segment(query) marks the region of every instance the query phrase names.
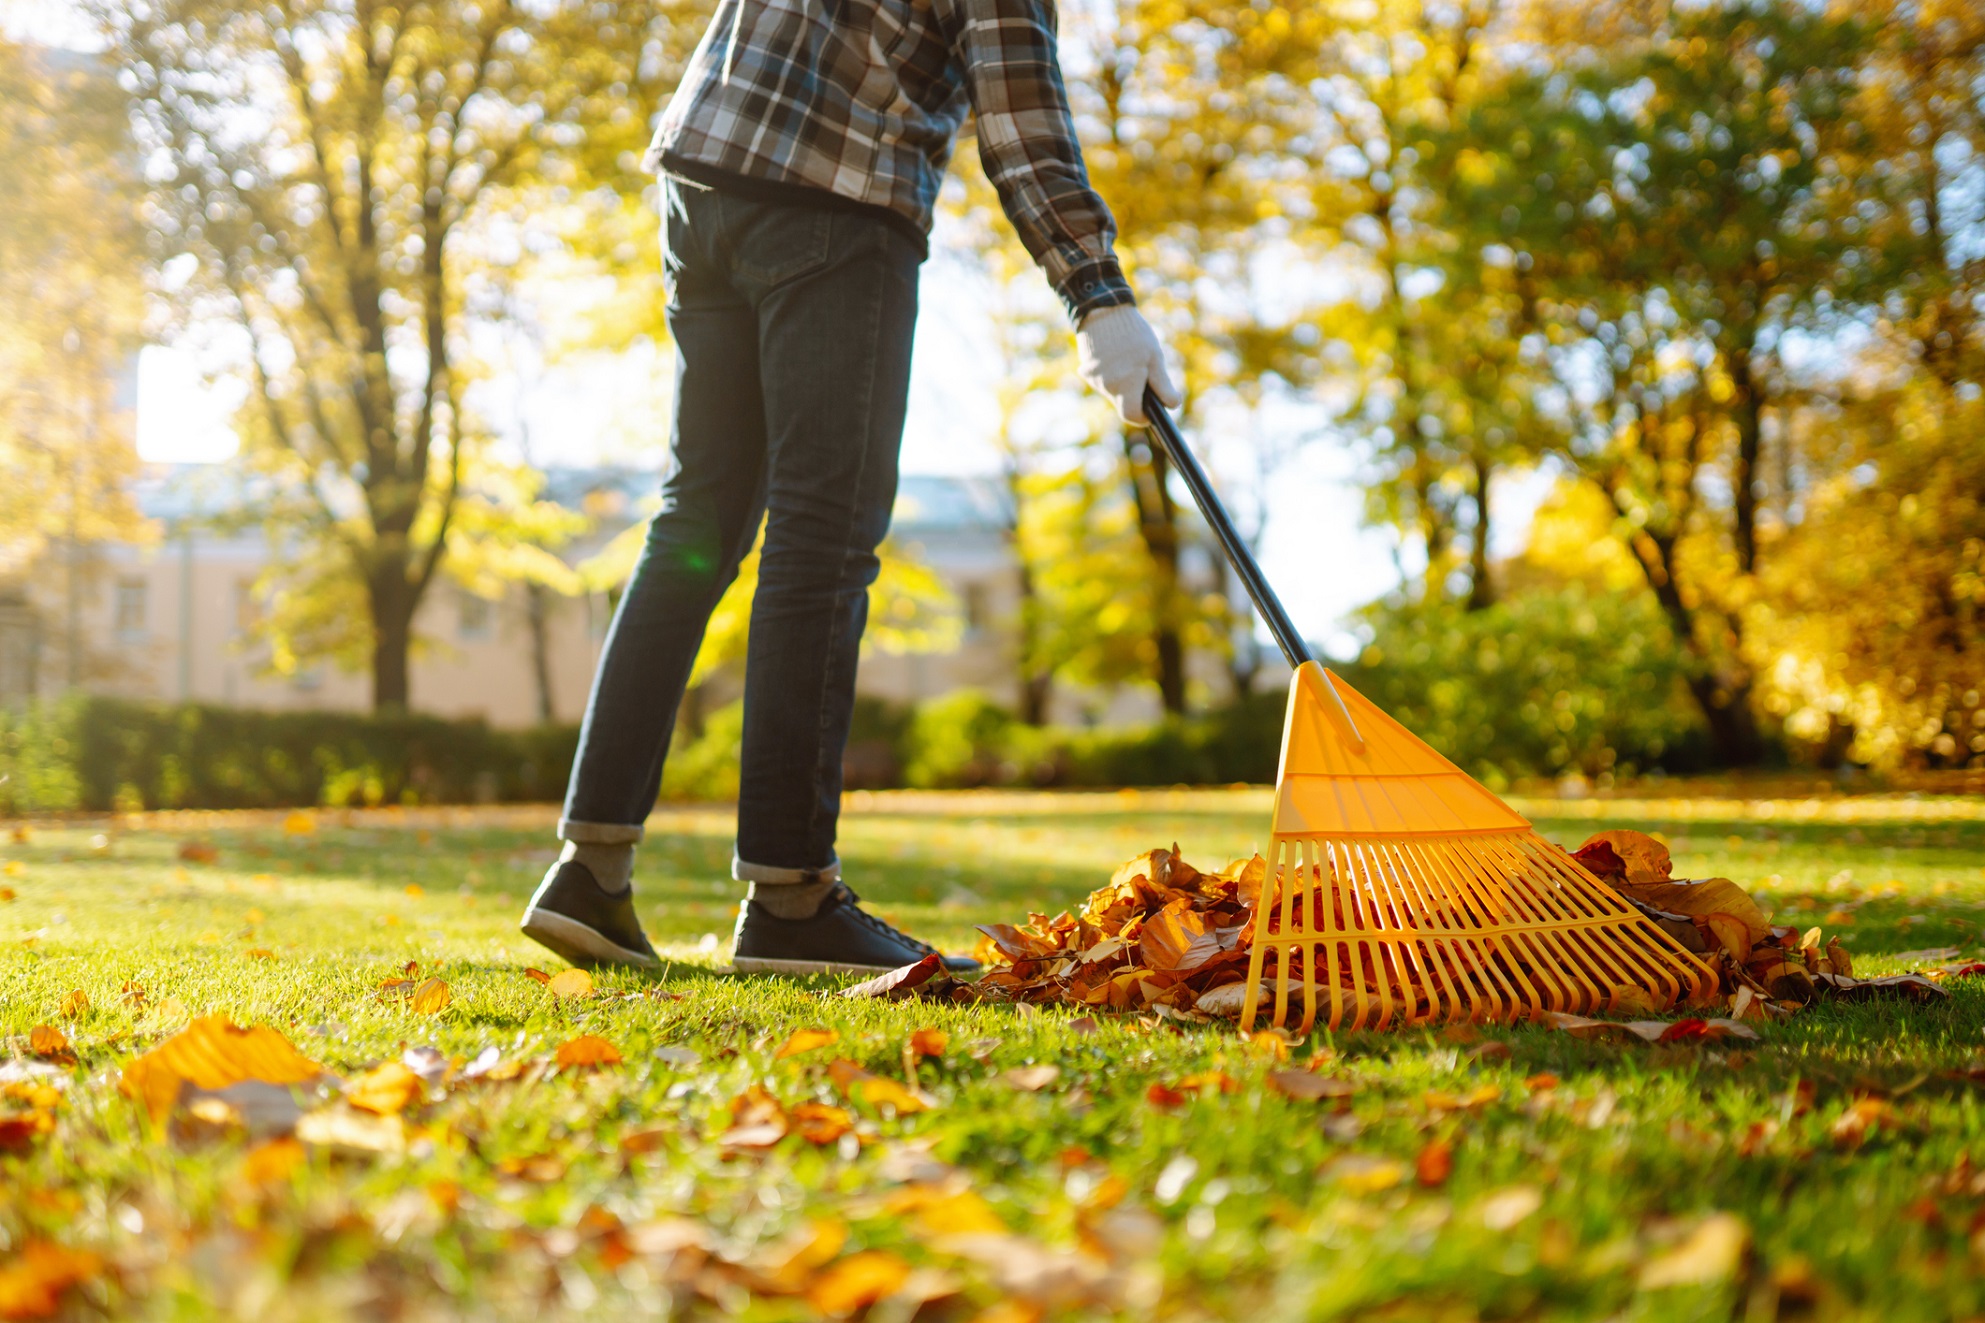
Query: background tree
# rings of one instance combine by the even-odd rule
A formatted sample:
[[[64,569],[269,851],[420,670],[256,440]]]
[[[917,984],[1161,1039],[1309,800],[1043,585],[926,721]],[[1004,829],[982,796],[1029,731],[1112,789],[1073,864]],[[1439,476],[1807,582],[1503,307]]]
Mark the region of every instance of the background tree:
[[[617,0],[487,0],[154,0],[103,12],[128,76],[146,147],[161,162],[149,204],[162,259],[188,255],[199,265],[188,304],[235,323],[252,389],[243,425],[257,463],[280,479],[283,496],[270,506],[272,537],[295,544],[312,573],[284,590],[310,628],[291,633],[296,649],[368,653],[376,708],[405,708],[416,613],[450,551],[471,533],[461,516],[485,436],[467,403],[468,328],[488,295],[488,266],[505,241],[487,224],[498,201],[516,190],[554,182],[579,141],[639,133],[644,95],[664,73],[674,30],[647,5]],[[493,516],[500,484],[484,491],[481,523]]]
[[[127,490],[137,467],[128,411],[118,396],[133,380],[144,317],[143,234],[134,204],[136,163],[113,70],[93,57],[26,46],[0,38],[0,311],[0,527],[0,579],[57,578],[60,616],[48,633],[60,641],[62,683],[73,688],[91,672],[79,622],[96,574],[92,549],[108,541],[143,540],[148,531]],[[59,557],[59,570],[47,575],[49,553]]]

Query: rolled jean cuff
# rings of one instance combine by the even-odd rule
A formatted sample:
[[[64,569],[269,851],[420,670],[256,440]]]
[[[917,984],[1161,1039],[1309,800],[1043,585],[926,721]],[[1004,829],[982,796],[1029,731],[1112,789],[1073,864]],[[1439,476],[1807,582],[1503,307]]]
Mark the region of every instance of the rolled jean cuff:
[[[819,869],[783,868],[750,863],[734,855],[732,872],[734,880],[759,884],[813,884],[821,882],[839,882],[841,874],[841,864],[837,857]]]
[[[639,824],[593,823],[561,818],[558,824],[557,835],[560,840],[582,845],[609,845],[638,844],[644,837],[644,827]]]

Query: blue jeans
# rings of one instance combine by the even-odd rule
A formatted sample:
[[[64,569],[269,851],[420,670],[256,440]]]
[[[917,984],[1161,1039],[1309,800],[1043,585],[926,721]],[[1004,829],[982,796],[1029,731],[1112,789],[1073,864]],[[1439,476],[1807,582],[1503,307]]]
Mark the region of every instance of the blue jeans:
[[[594,680],[560,826],[564,839],[605,844],[636,841],[656,800],[676,716],[710,615],[765,523],[747,655],[736,851],[740,878],[771,883],[834,873],[843,754],[853,708],[859,645],[896,490],[922,251],[907,234],[872,215],[787,202],[769,202],[665,180],[668,323],[678,352],[670,472],[643,551],[616,612]]]

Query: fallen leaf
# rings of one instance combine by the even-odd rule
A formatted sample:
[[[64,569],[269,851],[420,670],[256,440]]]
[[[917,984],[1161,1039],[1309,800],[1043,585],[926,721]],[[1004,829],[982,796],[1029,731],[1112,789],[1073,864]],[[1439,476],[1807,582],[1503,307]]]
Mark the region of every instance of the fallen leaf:
[[[218,860],[219,852],[215,846],[208,842],[197,840],[186,840],[181,843],[176,852],[178,860],[189,863],[212,864]]]
[[[833,1029],[796,1029],[774,1055],[774,1059],[779,1060],[806,1053],[839,1041],[839,1033]]]
[[[1717,1212],[1706,1217],[1677,1245],[1647,1262],[1640,1270],[1639,1285],[1645,1291],[1672,1287],[1712,1285],[1734,1279],[1741,1269],[1750,1241],[1748,1229],[1741,1219],[1727,1212]]]
[[[0,1267],[0,1319],[23,1319],[47,1317],[56,1314],[65,1292],[100,1275],[104,1261],[94,1253],[71,1249],[50,1241],[31,1238],[13,1258]]]
[[[1187,1102],[1189,1097],[1187,1094],[1171,1088],[1155,1080],[1146,1090],[1146,1099],[1149,1104],[1164,1109],[1176,1108]]]
[[[1453,1163],[1452,1149],[1448,1141],[1436,1138],[1428,1141],[1422,1148],[1415,1161],[1415,1175],[1417,1183],[1423,1187],[1436,1188],[1444,1184],[1451,1174]]]
[[[549,979],[546,985],[553,995],[561,999],[580,999],[590,997],[594,994],[594,981],[589,971],[575,967],[563,971]]]
[[[726,1148],[768,1148],[782,1140],[790,1129],[788,1114],[776,1098],[761,1086],[754,1085],[730,1103],[731,1124],[717,1141]]]
[[[292,1136],[281,1136],[257,1145],[245,1154],[240,1171],[241,1180],[255,1186],[269,1186],[287,1179],[306,1159],[306,1152],[302,1144]]]
[[[1323,1099],[1348,1098],[1356,1092],[1355,1087],[1345,1080],[1304,1070],[1285,1069],[1269,1072],[1263,1079],[1269,1088],[1291,1099],[1302,1101],[1317,1101]]]
[[[344,1090],[347,1101],[359,1109],[381,1115],[395,1115],[425,1096],[426,1084],[416,1073],[399,1061],[385,1062],[349,1082]]]
[[[581,1035],[561,1045],[555,1055],[556,1065],[563,1068],[615,1065],[621,1063],[622,1058],[615,1046],[603,1038],[593,1035]]]
[[[1542,1092],[1557,1088],[1560,1083],[1560,1078],[1553,1074],[1547,1072],[1535,1074],[1526,1078],[1524,1083],[1531,1091]]]
[[[910,1277],[912,1270],[909,1264],[893,1254],[880,1250],[864,1250],[832,1263],[814,1280],[807,1292],[808,1301],[825,1315],[837,1318],[848,1316],[897,1291]]]
[[[414,990],[410,1000],[411,1009],[417,1014],[428,1015],[438,1014],[450,1004],[452,995],[448,984],[439,978],[428,978]]]
[[[1052,1064],[1038,1064],[1016,1067],[1003,1071],[999,1079],[1010,1087],[1029,1092],[1038,1092],[1059,1079],[1060,1069]]]
[[[522,973],[542,985],[548,985],[551,981],[552,976],[544,971],[534,968],[526,968]]]
[[[897,1000],[914,995],[928,985],[943,982],[944,970],[940,954],[932,953],[911,964],[887,972],[843,990],[840,996],[851,999],[884,999]]]
[[[1496,1192],[1483,1201],[1480,1210],[1480,1221],[1491,1231],[1508,1231],[1528,1218],[1541,1208],[1543,1200],[1542,1192],[1533,1186],[1515,1186]]]
[[[60,1013],[63,1018],[73,1019],[78,1018],[90,1009],[90,999],[85,991],[78,989],[67,994],[61,1004]]]
[[[1604,855],[1594,846],[1604,846],[1618,862],[1620,874],[1628,883],[1638,886],[1658,885],[1668,882],[1672,873],[1672,860],[1667,847],[1645,833],[1631,830],[1609,830],[1592,835],[1573,856],[1600,877],[1608,876],[1599,869],[1604,866]]]
[[[654,1152],[664,1147],[674,1132],[665,1126],[632,1132],[623,1135],[619,1143],[620,1150],[627,1154],[644,1154]]]
[[[908,1040],[911,1052],[919,1058],[926,1057],[941,1058],[947,1049],[950,1037],[947,1031],[935,1028],[924,1028],[913,1031]],[[1072,1030],[1079,1021],[1070,1023]]]
[[[245,958],[257,960],[272,960],[276,958],[276,953],[268,948],[257,947],[248,949],[244,953]]]
[[[323,1067],[298,1053],[286,1037],[269,1026],[239,1028],[218,1014],[193,1020],[185,1029],[147,1053],[125,1064],[120,1083],[121,1092],[143,1103],[155,1123],[163,1121],[185,1084],[208,1090],[218,1090],[249,1079],[279,1085],[303,1083],[323,1075]]]
[[[780,1294],[796,1294],[804,1291],[820,1268],[835,1258],[846,1243],[848,1233],[845,1224],[831,1218],[819,1218],[800,1228],[764,1252],[753,1264],[754,1285],[760,1289]]]
[[[808,1102],[799,1104],[790,1111],[790,1119],[798,1133],[809,1142],[818,1145],[834,1143],[853,1128],[854,1116],[844,1109],[827,1104]]]
[[[29,1031],[29,1049],[32,1054],[45,1059],[74,1059],[73,1049],[69,1039],[60,1029],[49,1025],[35,1025]]]
[[[1884,1099],[1870,1097],[1860,1099],[1849,1106],[1829,1128],[1829,1135],[1838,1147],[1854,1147],[1864,1141],[1869,1131],[1884,1123],[1890,1111],[1890,1104]]]
[[[1339,1156],[1326,1163],[1321,1173],[1324,1178],[1355,1194],[1372,1194],[1396,1187],[1404,1178],[1406,1170],[1402,1163],[1388,1157],[1352,1153]]]
[[[305,836],[313,834],[317,829],[317,823],[313,815],[299,810],[289,813],[283,821],[282,828],[285,833],[294,836]]]
[[[398,1153],[406,1148],[406,1135],[403,1121],[398,1115],[382,1115],[360,1111],[348,1106],[338,1105],[306,1113],[296,1122],[295,1137],[303,1143],[313,1146],[362,1153]]]

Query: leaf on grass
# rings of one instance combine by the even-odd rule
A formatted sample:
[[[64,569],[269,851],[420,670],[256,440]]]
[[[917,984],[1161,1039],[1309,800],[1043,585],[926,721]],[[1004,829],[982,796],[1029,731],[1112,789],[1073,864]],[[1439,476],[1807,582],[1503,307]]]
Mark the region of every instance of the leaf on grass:
[[[322,1076],[322,1066],[301,1055],[283,1034],[268,1026],[237,1027],[221,1015],[196,1018],[181,1032],[123,1067],[120,1090],[144,1104],[155,1123],[163,1121],[178,1097],[183,1084],[215,1091],[249,1079],[275,1085],[299,1084]]]
[[[90,999],[85,991],[78,989],[67,994],[61,1004],[60,1013],[63,1018],[73,1019],[78,1018],[90,1009]]]
[[[665,1127],[658,1127],[629,1133],[621,1137],[619,1148],[623,1153],[633,1155],[650,1153],[658,1150],[666,1145],[673,1131]]]
[[[1179,1090],[1203,1094],[1210,1092],[1226,1095],[1238,1092],[1238,1081],[1223,1071],[1192,1072],[1180,1080],[1177,1086]]]
[[[317,829],[316,818],[310,814],[300,810],[290,812],[283,821],[282,828],[285,833],[294,836],[305,836],[313,834]]]
[[[728,1148],[769,1148],[783,1139],[790,1129],[788,1114],[776,1098],[761,1086],[754,1085],[730,1104],[731,1125],[719,1138],[719,1143]]]
[[[1668,848],[1647,834],[1631,830],[1611,830],[1592,835],[1573,856],[1598,876],[1606,878],[1605,852],[1609,852],[1617,862],[1618,873],[1628,883],[1636,886],[1657,885],[1668,882],[1672,874],[1672,861]]]
[[[580,999],[592,996],[594,992],[594,983],[590,972],[581,968],[570,968],[548,979],[546,986],[553,995],[561,999]]]
[[[808,1142],[818,1145],[834,1143],[853,1128],[854,1116],[844,1109],[823,1103],[807,1102],[798,1105],[791,1110],[790,1117],[794,1129]]]
[[[1404,1165],[1391,1158],[1368,1154],[1349,1153],[1341,1155],[1326,1163],[1321,1173],[1324,1178],[1355,1194],[1378,1193],[1396,1186],[1405,1178]]]
[[[885,1103],[895,1108],[899,1114],[914,1114],[928,1109],[934,1104],[927,1097],[912,1091],[896,1081],[872,1074],[850,1060],[842,1057],[829,1065],[829,1074],[834,1083],[848,1097],[879,1107]]]
[[[58,1311],[65,1292],[100,1275],[104,1265],[102,1259],[94,1253],[71,1249],[48,1240],[30,1239],[19,1253],[0,1267],[0,1318],[21,1319],[49,1317]]]
[[[534,968],[526,968],[522,973],[542,985],[548,985],[551,981],[552,976],[544,971]]]
[[[593,1035],[581,1035],[561,1045],[555,1055],[556,1065],[563,1068],[617,1065],[623,1058],[615,1046],[603,1038]]]
[[[950,1037],[947,1031],[935,1028],[922,1028],[912,1032],[908,1041],[911,1052],[919,1058],[926,1057],[941,1058],[947,1049]]]
[[[1056,1081],[1060,1074],[1059,1068],[1049,1063],[1009,1068],[999,1076],[1001,1082],[1012,1088],[1028,1092],[1038,1092]]]
[[[272,960],[276,958],[276,953],[268,948],[257,947],[248,949],[244,953],[245,958],[257,960]]]
[[[1445,1184],[1451,1173],[1453,1164],[1452,1146],[1444,1139],[1435,1138],[1427,1142],[1416,1157],[1415,1166],[1415,1178],[1420,1187],[1437,1188]]]
[[[1740,1273],[1750,1240],[1748,1229],[1741,1219],[1727,1212],[1717,1212],[1706,1217],[1678,1245],[1645,1263],[1639,1274],[1639,1286],[1646,1291],[1672,1287],[1713,1285],[1734,1279]]]
[[[29,1035],[29,1050],[35,1056],[68,1064],[74,1064],[75,1057],[70,1040],[60,1029],[49,1025],[37,1025],[31,1028]]]
[[[254,1186],[270,1186],[284,1181],[304,1162],[306,1155],[303,1145],[292,1136],[283,1136],[266,1141],[249,1150],[244,1157],[239,1175],[243,1181]]]
[[[398,1115],[382,1115],[360,1111],[348,1106],[338,1105],[306,1113],[295,1124],[295,1138],[308,1145],[360,1153],[398,1153],[406,1148],[406,1134],[403,1120]]]
[[[806,1053],[840,1041],[838,1032],[831,1029],[814,1028],[795,1030],[773,1056],[778,1060]]]
[[[1854,1102],[1829,1128],[1829,1136],[1839,1147],[1854,1147],[1863,1142],[1869,1131],[1886,1123],[1891,1107],[1885,1099],[1869,1097]]]
[[[425,1097],[426,1083],[416,1073],[400,1062],[390,1060],[353,1079],[345,1088],[346,1099],[355,1107],[379,1115],[395,1115]]]
[[[1632,1039],[1650,1043],[1733,1038],[1754,1041],[1760,1037],[1752,1027],[1734,1019],[1688,1019],[1677,1021],[1644,1020],[1623,1022],[1600,1020],[1559,1012],[1546,1012],[1541,1018],[1549,1027],[1582,1039]]]
[[[1146,1100],[1150,1105],[1163,1109],[1171,1109],[1184,1105],[1190,1097],[1185,1093],[1167,1086],[1160,1082],[1153,1081],[1146,1090]]]
[[[449,985],[441,979],[431,977],[424,981],[413,991],[410,1001],[411,1008],[416,1014],[437,1015],[451,1003],[452,995]]]
[[[1291,1099],[1301,1101],[1348,1098],[1356,1092],[1355,1087],[1344,1080],[1303,1070],[1285,1069],[1269,1072],[1264,1078],[1269,1088]]]
[[[807,1292],[808,1301],[824,1314],[836,1318],[849,1316],[896,1292],[910,1278],[912,1270],[909,1264],[895,1255],[883,1250],[863,1250],[832,1263],[815,1278]]]
[[[1917,1002],[1934,1002],[1948,997],[1948,991],[1922,975],[1913,973],[1864,979],[1824,972],[1811,977],[1821,996],[1827,999],[1857,1002],[1892,998]]]
[[[176,852],[178,859],[183,862],[205,864],[215,863],[219,857],[219,850],[210,843],[198,840],[186,840],[181,843]]]
[[[761,1290],[777,1294],[796,1294],[804,1291],[820,1268],[835,1258],[846,1243],[848,1235],[846,1225],[834,1218],[821,1218],[813,1221],[769,1248],[752,1265],[753,1284]]]
[[[1527,1219],[1541,1208],[1543,1201],[1542,1192],[1533,1186],[1513,1186],[1497,1192],[1483,1201],[1479,1211],[1481,1223],[1491,1231],[1508,1231]]]
[[[840,996],[850,999],[901,999],[912,995],[944,973],[940,954],[932,953],[912,964],[906,965],[852,986],[842,991]]]

